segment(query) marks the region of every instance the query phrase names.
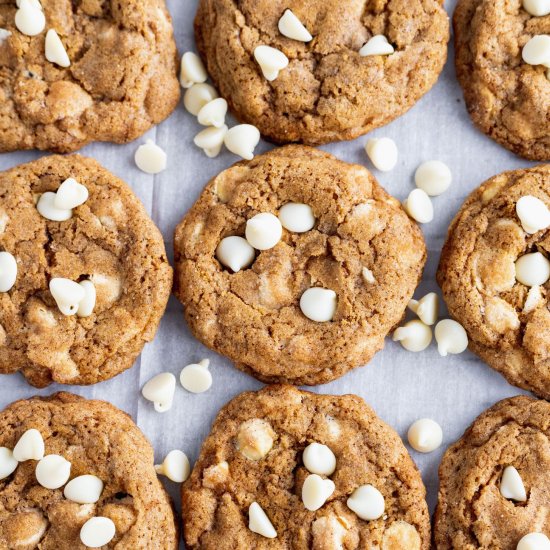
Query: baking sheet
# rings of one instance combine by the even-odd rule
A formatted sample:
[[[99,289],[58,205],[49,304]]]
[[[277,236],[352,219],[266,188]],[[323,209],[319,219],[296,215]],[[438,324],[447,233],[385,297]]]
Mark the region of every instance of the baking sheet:
[[[0,409],[17,399],[68,389],[85,397],[105,399],[129,413],[152,442],[158,462],[175,447],[184,450],[193,463],[218,409],[241,391],[259,389],[260,383],[232,367],[227,360],[207,349],[192,337],[183,319],[181,304],[172,297],[155,340],[146,346],[133,368],[109,381],[89,387],[65,387],[53,385],[44,390],[33,389],[19,374],[0,376]],[[371,137],[389,136],[397,142],[400,155],[398,166],[392,172],[383,174],[373,169],[364,152],[366,137],[322,147],[343,160],[366,165],[392,195],[403,200],[414,187],[413,175],[417,166],[425,160],[438,159],[450,165],[454,181],[449,191],[434,199],[435,217],[434,222],[422,226],[429,253],[424,279],[416,295],[439,289],[434,278],[447,227],[468,193],[489,177],[503,171],[532,165],[508,152],[473,128],[465,109],[462,93],[455,78],[452,46],[449,60],[436,86],[408,113],[391,124],[372,133]],[[444,358],[439,356],[434,344],[423,353],[413,354],[387,339],[386,348],[375,356],[368,366],[354,370],[335,382],[313,388],[315,392],[336,394],[355,393],[364,398],[378,414],[404,437],[409,425],[418,418],[431,417],[443,425],[444,443],[438,451],[425,455],[410,450],[427,486],[430,509],[434,507],[437,495],[437,468],[445,448],[457,439],[476,416],[498,400],[521,393],[469,352]],[[202,128],[181,104],[169,119],[135,142],[127,145],[93,144],[83,149],[82,154],[93,157],[129,184],[141,199],[163,233],[171,262],[174,229],[209,179],[239,159],[226,150],[216,159],[209,160],[192,143],[193,136]],[[140,387],[153,376],[167,369],[177,375],[185,365],[209,357],[214,381],[208,394],[190,395],[178,383],[173,408],[165,414],[155,413],[151,404],[140,396]],[[166,0],[173,19],[179,52],[194,50],[193,21],[197,0]],[[152,177],[139,171],[133,161],[134,149],[147,138],[152,139],[168,153],[168,170]],[[39,152],[0,154],[0,171],[38,157]],[[167,481],[166,486],[174,498],[179,512],[179,486]],[[256,151],[266,151],[274,146],[263,141]],[[444,2],[451,15],[457,0]]]

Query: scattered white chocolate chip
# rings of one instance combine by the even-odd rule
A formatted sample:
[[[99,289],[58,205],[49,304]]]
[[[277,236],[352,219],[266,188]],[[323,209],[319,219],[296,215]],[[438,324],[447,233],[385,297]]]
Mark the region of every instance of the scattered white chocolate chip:
[[[424,190],[417,188],[412,191],[404,202],[403,205],[407,213],[415,220],[420,223],[428,223],[432,221],[434,217],[434,212],[432,203],[430,198]]]
[[[261,507],[257,502],[253,502],[249,508],[249,527],[250,531],[261,535],[267,538],[276,538],[277,534],[273,525]]]
[[[0,292],[7,292],[14,286],[17,276],[17,263],[14,256],[10,253],[3,250],[0,254]]]
[[[80,539],[84,545],[90,548],[99,548],[109,543],[114,538],[116,531],[115,523],[109,518],[97,516],[90,519],[83,525],[80,531]]]
[[[282,236],[282,226],[280,220],[274,215],[270,213],[261,213],[254,216],[247,221],[245,232],[246,239],[250,245],[256,249],[261,251],[270,249],[277,245]]]
[[[550,36],[545,34],[543,35],[537,35],[531,38],[525,45],[522,51],[522,57],[525,62],[530,65],[543,65],[547,66],[550,62]]]
[[[437,196],[442,194],[448,189],[452,182],[452,175],[448,166],[443,162],[435,160],[425,162],[418,167],[415,173],[415,182],[417,187],[425,191],[430,196]]]
[[[57,32],[53,29],[49,29],[46,34],[45,45],[45,56],[48,61],[56,64],[64,68],[70,67],[71,63],[68,54]]]
[[[330,448],[326,445],[313,442],[306,447],[303,452],[302,458],[304,465],[309,472],[321,475],[329,476],[333,474],[336,468],[336,457]]]
[[[398,150],[395,142],[390,138],[384,137],[377,139],[369,139],[366,144],[365,150],[370,160],[377,169],[383,172],[387,172],[394,169],[398,160]]]
[[[266,456],[272,448],[275,434],[272,429],[269,423],[264,420],[255,418],[247,421],[242,424],[239,429],[236,440],[236,449],[247,458],[254,461],[260,460]]]
[[[104,485],[101,479],[94,475],[81,475],[68,482],[64,489],[64,495],[66,499],[82,504],[92,504],[97,502],[100,498]]]
[[[208,368],[210,363],[208,359],[204,359],[197,364],[190,364],[183,368],[180,374],[180,383],[189,392],[198,394],[206,392],[212,386],[212,376]]]
[[[44,13],[32,0],[20,0],[19,7],[15,15],[15,24],[18,30],[23,34],[29,36],[35,36],[39,34],[44,30],[46,23],[46,19]]]
[[[218,97],[216,90],[211,85],[204,83],[197,83],[199,84],[194,84],[188,89],[184,95],[184,105],[187,111],[196,117],[200,111],[205,105]]]
[[[335,489],[335,485],[333,481],[329,479],[324,479],[316,474],[310,474],[305,480],[302,489],[302,500],[305,508],[311,511],[315,511],[321,508],[333,493]]]
[[[167,154],[157,145],[151,140],[147,140],[146,143],[138,147],[135,154],[135,162],[138,168],[144,172],[150,174],[157,174],[165,170],[167,165]]]
[[[310,42],[313,38],[307,29],[296,15],[289,9],[287,9],[279,20],[278,24],[278,28],[281,34],[292,39],[303,42]]]
[[[48,489],[57,489],[66,484],[70,476],[71,463],[61,456],[54,454],[47,455],[38,462],[35,472],[36,478],[39,484]]]
[[[529,287],[544,285],[550,277],[550,262],[541,252],[535,252],[520,257],[515,263],[516,279],[521,283]]]
[[[385,35],[375,35],[368,40],[359,51],[360,56],[364,57],[368,56],[383,55],[389,55],[393,54],[395,50],[393,46],[389,42]]]
[[[366,267],[362,267],[362,276],[365,281],[366,282],[370,284],[374,284],[376,281],[372,271]]]
[[[415,313],[423,323],[430,326],[435,324],[437,320],[439,311],[439,296],[433,292],[426,295],[418,301],[413,299],[408,304],[409,309]]]
[[[23,462],[29,460],[40,460],[44,457],[45,449],[45,445],[41,433],[37,430],[33,428],[25,431],[19,439],[13,450],[13,457],[19,462]]]
[[[154,403],[154,407],[157,412],[165,412],[171,408],[175,391],[176,379],[173,374],[166,372],[157,375],[150,379],[142,388],[142,394],[144,398]]]
[[[91,280],[85,280],[78,283],[85,290],[84,298],[79,302],[77,312],[77,316],[82,318],[86,317],[91,316],[95,307],[96,299],[96,292],[94,284]]]
[[[529,289],[524,305],[523,310],[524,313],[528,313],[532,311],[537,308],[543,297],[540,286],[534,286]]]
[[[278,216],[283,227],[289,231],[297,233],[303,233],[312,229],[315,224],[315,219],[312,208],[309,205],[300,203],[288,203],[280,208]]]
[[[5,447],[0,447],[0,480],[4,479],[10,475],[14,472],[18,465],[18,461],[14,458],[11,450]]]
[[[206,126],[213,126],[217,128],[222,128],[225,124],[225,117],[227,113],[228,105],[226,100],[222,98],[216,98],[204,105],[197,115],[199,124]]]
[[[280,71],[287,67],[289,63],[289,60],[283,52],[275,48],[264,45],[260,45],[255,48],[254,52],[254,56],[260,67],[265,78],[269,81],[274,81],[278,76]]]
[[[231,236],[229,237],[225,237],[219,244],[216,250],[216,256],[220,263],[226,267],[228,267],[235,273],[246,267],[250,266],[253,262],[255,257],[255,249],[250,245],[246,239],[238,236]]]
[[[193,86],[193,84],[199,83],[203,83],[207,80],[208,74],[199,56],[193,52],[187,52],[183,54],[181,61],[180,83],[183,88],[189,88]]]
[[[182,483],[188,479],[191,470],[189,461],[186,455],[180,450],[171,450],[166,456],[162,464],[154,466],[157,474],[165,476],[172,481],[178,483]]]
[[[358,517],[364,520],[375,520],[379,518],[384,514],[385,508],[385,503],[383,495],[373,486],[369,484],[357,487],[347,501],[347,505],[352,511],[356,513]]]
[[[521,222],[523,229],[529,234],[537,233],[538,231],[547,229],[550,225],[550,211],[544,202],[533,196],[528,195],[522,197],[517,201],[516,208],[516,212]]]
[[[70,210],[79,206],[85,203],[89,197],[89,193],[87,188],[72,178],[69,178],[62,182],[55,194],[54,203],[53,201],[54,207],[60,210]]]
[[[442,442],[443,438],[442,430],[439,424],[433,420],[428,418],[424,418],[416,421],[409,428],[407,436],[409,443],[414,450],[423,453],[429,453],[439,448]]]
[[[77,313],[79,305],[84,299],[86,295],[86,291],[83,286],[69,279],[63,278],[52,278],[49,284],[50,291],[59,309],[63,315],[70,316]]]
[[[228,131],[227,125],[224,125],[219,128],[213,127],[205,129],[197,134],[194,139],[194,144],[201,149],[210,158],[214,158],[219,155],[226,135]]]
[[[441,356],[446,356],[449,354],[459,354],[465,351],[468,346],[468,337],[466,331],[460,323],[450,319],[444,319],[437,324],[435,328],[435,336],[438,346],[438,351]]]
[[[224,143],[228,150],[246,160],[252,160],[254,157],[254,150],[260,140],[260,132],[255,126],[247,124],[240,124],[228,130],[224,138]]]
[[[72,209],[60,209],[55,206],[56,193],[50,192],[45,192],[40,197],[36,205],[38,212],[45,218],[51,221],[55,221],[59,222],[69,220],[72,216]]]
[[[539,17],[544,16],[550,14],[550,0],[523,0],[523,6],[526,11],[531,15]]]
[[[524,502],[527,500],[527,496],[523,481],[519,473],[515,467],[511,466],[507,466],[504,470],[501,478],[500,489],[500,493],[504,498],[520,502]]]
[[[316,287],[305,290],[300,299],[300,308],[303,314],[309,319],[316,322],[325,322],[332,321],[337,308],[337,294],[333,290]]]
[[[420,320],[413,320],[408,322],[403,326],[396,329],[393,335],[393,341],[397,341],[407,350],[413,352],[420,352],[427,348],[431,342],[432,338],[432,332],[431,328]]]
[[[541,533],[529,533],[520,540],[517,545],[516,550],[550,550],[550,540],[545,534]]]

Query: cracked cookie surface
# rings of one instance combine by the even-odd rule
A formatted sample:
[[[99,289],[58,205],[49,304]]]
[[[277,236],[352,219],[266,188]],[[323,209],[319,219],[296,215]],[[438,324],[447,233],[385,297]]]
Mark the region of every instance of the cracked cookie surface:
[[[448,18],[439,0],[296,0],[284,2],[280,0],[200,0],[195,23],[195,33],[197,46],[219,91],[239,120],[257,126],[265,137],[279,143],[299,142],[311,145],[355,138],[389,122],[405,112],[434,85],[446,59],[449,34]],[[272,83],[266,80],[254,58],[254,49],[260,45],[269,45],[282,51],[291,62]],[[286,9],[291,9],[314,37],[310,43],[298,42],[282,35],[278,29],[278,21]],[[359,51],[368,38],[378,34],[385,34],[397,52],[390,56],[360,57]]]
[[[18,273],[14,287],[8,292],[0,293],[0,373],[11,373],[21,371],[31,384],[41,387],[54,381],[65,384],[92,384],[112,377],[130,367],[146,342],[153,338],[171,292],[172,270],[168,263],[162,237],[140,202],[128,186],[93,160],[75,155],[66,157],[50,156],[0,173],[0,249],[11,253],[17,261]],[[49,290],[49,282],[54,276],[74,280],[91,279],[96,289],[97,301],[90,317],[64,316],[59,310]],[[62,182],[70,176],[86,186],[89,192],[88,200],[73,211],[72,219],[62,222],[50,221],[40,215],[35,205],[39,195],[47,191],[56,191]]]
[[[379,548],[383,550],[428,550],[430,546],[430,523],[423,484],[419,473],[397,434],[379,419],[360,397],[351,395],[339,396],[317,395],[288,386],[271,386],[257,392],[242,393],[220,411],[206,440],[190,477],[182,489],[185,540],[190,549],[242,548],[335,550],[340,549]],[[308,473],[302,462],[302,451],[312,441],[327,445],[336,456],[336,470],[330,477],[335,484],[335,491],[322,508],[315,512],[308,511],[301,501],[301,488]],[[346,506],[346,500],[357,487],[364,484],[373,484],[385,498],[385,516],[375,521],[363,521]],[[248,530],[248,506],[256,501],[263,509],[277,531],[277,538],[269,540]],[[247,448],[262,450],[260,455],[248,453]]]
[[[0,152],[34,148],[62,152],[73,151],[92,141],[109,141],[124,143],[135,139],[168,116],[176,106],[180,95],[176,72],[178,61],[171,20],[163,0],[41,0],[46,18],[46,28],[39,36],[29,37],[19,32],[14,23],[17,8],[14,0],[0,0],[0,27],[12,34],[0,41]],[[47,61],[44,53],[45,33],[50,28],[57,30],[71,61],[71,66],[65,69]]]
[[[421,276],[426,257],[424,241],[417,225],[409,219],[397,200],[389,196],[364,167],[345,163],[326,153],[303,146],[287,146],[257,157],[252,161],[238,163],[211,180],[175,232],[176,294],[184,305],[186,319],[196,337],[206,345],[230,358],[241,369],[264,381],[303,384],[319,384],[335,379],[352,368],[365,364],[383,347],[385,337],[401,319]],[[257,253],[252,267],[234,273],[222,267],[214,255],[219,242],[228,235],[244,236],[246,220],[261,212],[277,213],[288,202],[305,203],[312,208],[316,221],[313,230],[299,234],[284,230],[282,240],[273,248]],[[298,306],[301,294],[314,285],[336,291],[338,303],[333,322],[318,323],[305,317]],[[363,268],[369,269],[373,278],[364,279]]]
[[[550,33],[550,19],[546,17],[534,17],[522,8],[522,0],[459,0],[454,16],[457,75],[463,89],[466,103],[472,120],[482,132],[517,154],[532,160],[550,160],[550,83],[546,75],[547,69],[542,66],[532,66],[522,61],[522,49],[533,36]]]
[[[531,235],[525,232],[516,212],[517,201],[523,196],[533,195],[550,207],[550,166],[540,166],[532,169],[507,172],[492,178],[483,184],[469,196],[452,223],[443,249],[437,277],[450,313],[467,330],[470,342],[469,347],[493,368],[503,374],[510,383],[529,390],[545,398],[550,398],[550,312],[548,308],[548,282],[539,287],[540,297],[535,301],[527,301],[530,288],[516,280],[515,263],[520,256],[537,251],[548,257],[550,253],[550,235],[547,229]]]
[[[446,451],[439,469],[440,487],[434,526],[434,537],[437,550],[455,549],[459,550],[482,549],[515,550],[520,538],[533,531],[550,534],[550,522],[548,518],[548,494],[550,487],[548,472],[550,465],[550,404],[544,401],[522,396],[501,401],[479,416],[465,433],[462,438]],[[516,467],[527,492],[527,502],[514,502],[503,497],[500,492],[500,483],[503,470],[508,466]]]
[[[93,516],[109,517],[114,523],[117,531],[113,540],[102,548],[165,550],[177,550],[179,538],[171,503],[155,472],[153,450],[148,441],[128,415],[106,402],[89,400],[67,393],[59,393],[47,398],[34,398],[16,402],[0,413],[0,445],[12,449],[25,431],[32,428],[37,429],[44,439],[46,454],[59,454],[71,463],[71,479],[83,475],[96,475],[105,484],[99,500],[96,504],[79,504],[63,497],[63,488],[53,490],[44,488],[35,480],[36,460],[21,462],[10,476],[0,481],[0,547],[14,549],[68,550],[85,549],[78,536],[82,525]]]

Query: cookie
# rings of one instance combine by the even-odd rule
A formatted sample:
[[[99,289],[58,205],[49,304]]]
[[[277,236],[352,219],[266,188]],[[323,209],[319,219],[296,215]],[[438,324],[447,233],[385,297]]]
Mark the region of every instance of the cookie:
[[[516,550],[519,541],[529,533],[536,532],[550,534],[550,523],[547,516],[549,484],[548,480],[549,456],[548,432],[550,424],[550,403],[522,396],[501,401],[479,416],[461,438],[446,451],[439,469],[440,488],[434,526],[434,537],[437,550],[493,549],[506,550]]]
[[[12,256],[17,266],[17,275],[10,289],[0,288],[0,372],[6,374],[20,371],[33,386],[42,387],[54,382],[65,384],[91,384],[113,377],[131,366],[145,343],[153,338],[171,292],[172,270],[168,263],[162,237],[140,202],[128,186],[93,160],[76,156],[50,156],[0,173],[0,250]],[[62,183],[71,177],[86,188],[89,197],[83,204],[71,210],[61,210],[71,217],[62,221],[51,221],[38,211],[54,217],[60,212],[43,199],[56,197]],[[84,281],[96,291],[95,304],[85,312],[66,311],[61,297],[55,298],[56,288],[52,286],[52,279],[61,279],[62,289]]]
[[[547,259],[550,252],[550,236],[545,227],[550,221],[547,208],[550,204],[550,166],[540,166],[532,169],[507,172],[490,179],[469,196],[452,223],[442,253],[437,278],[451,315],[464,326],[469,336],[470,348],[492,367],[504,375],[510,383],[532,391],[545,398],[550,398],[550,313],[547,306],[548,283],[544,271],[550,264]],[[527,196],[537,207],[527,205],[527,218],[522,209]],[[542,225],[537,225],[537,208],[542,214]]]
[[[522,0],[459,0],[454,15],[454,21],[457,75],[464,92],[465,101],[472,120],[481,131],[508,149],[525,158],[535,160],[550,160],[550,133],[548,123],[550,109],[547,97],[550,87],[545,67],[528,65],[522,58],[522,49],[533,36],[549,33],[548,18],[531,16],[522,6]]]
[[[170,500],[155,474],[153,448],[128,415],[106,402],[87,400],[69,393],[59,393],[49,397],[18,401],[0,413],[0,447],[13,449],[23,434],[31,429],[38,430],[45,444],[45,455],[58,455],[70,462],[70,480],[84,475],[97,477],[104,484],[100,489],[98,502],[82,504],[68,498],[63,486],[56,489],[49,489],[37,482],[44,477],[37,471],[38,460],[21,460],[11,475],[0,479],[0,547],[13,549],[18,548],[68,549],[85,548],[80,539],[80,531],[85,522],[95,517],[109,518],[116,528],[113,540],[101,548],[168,550],[177,550],[179,536]]]
[[[93,141],[110,141],[120,143],[132,141],[163,120],[176,108],[180,93],[177,77],[178,64],[171,19],[163,0],[123,0],[119,1],[85,0],[74,1],[40,0],[46,17],[43,32],[31,37],[22,33],[16,25],[17,6],[14,0],[0,4],[0,152],[34,148],[62,152],[74,151]],[[47,60],[46,33],[55,30],[71,62],[67,68]]]
[[[293,1],[284,3],[265,0],[200,0],[195,22],[196,43],[214,83],[238,119],[256,126],[266,138],[278,143],[298,142],[312,145],[355,138],[388,123],[408,110],[434,85],[446,60],[449,31],[448,18],[439,0],[378,0],[374,2],[355,2],[351,0],[310,0],[306,2]],[[268,46],[278,50],[290,61],[271,82],[265,77],[255,55],[257,46]],[[314,37],[311,41],[305,42],[289,38],[279,31],[279,21],[288,8]],[[376,35],[384,35],[395,52],[390,55],[363,56],[359,53],[363,45]]]
[[[430,546],[430,521],[420,474],[395,431],[382,422],[359,397],[352,395],[339,396],[319,395],[301,391],[289,386],[271,386],[256,392],[242,393],[220,411],[206,440],[190,477],[181,490],[185,541],[189,549],[244,548],[276,548],[324,550],[365,548],[427,550]],[[311,470],[324,472],[321,476],[333,492],[315,512],[305,508],[302,490],[312,477]],[[381,494],[383,505],[376,513],[379,517],[369,520],[358,517],[367,513],[368,505],[361,510],[350,499],[357,500],[357,488],[370,485],[370,494]],[[253,502],[263,510],[276,533],[273,540],[249,529],[250,507]]]
[[[384,344],[384,338],[401,319],[421,276],[426,257],[425,245],[419,227],[408,218],[398,201],[387,194],[364,167],[345,163],[326,153],[302,146],[288,146],[233,166],[213,179],[177,228],[175,236],[176,294],[184,305],[186,319],[196,337],[209,347],[229,357],[239,368],[263,381],[313,385],[328,382],[369,361]],[[219,244],[228,237],[237,237],[248,260],[237,273],[220,262]],[[253,222],[256,231],[258,213],[267,219],[260,222],[273,225],[274,247],[254,252],[252,246],[259,248],[263,246],[247,229]],[[277,214],[289,228],[276,234]],[[297,205],[305,213],[282,211],[290,204]]]

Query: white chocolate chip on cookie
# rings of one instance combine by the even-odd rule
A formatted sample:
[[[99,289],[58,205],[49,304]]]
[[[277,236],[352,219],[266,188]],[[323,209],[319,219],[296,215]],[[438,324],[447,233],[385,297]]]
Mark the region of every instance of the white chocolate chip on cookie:
[[[189,88],[198,83],[203,83],[207,80],[208,74],[199,56],[193,52],[187,52],[183,54],[181,61],[180,83],[183,88]]]
[[[522,51],[522,57],[525,62],[530,65],[543,65],[547,66],[550,62],[550,36],[545,34],[543,35],[537,35],[531,38],[525,45]]]
[[[216,250],[216,256],[220,263],[226,267],[228,267],[235,273],[236,273],[252,264],[255,258],[255,253],[254,248],[250,245],[246,239],[238,236],[231,236],[229,237],[225,237],[219,244]]]
[[[550,550],[550,540],[545,534],[537,532],[533,532],[528,534],[521,538],[517,545],[516,550]]]
[[[171,408],[175,391],[176,379],[173,374],[165,372],[157,375],[150,379],[142,388],[142,394],[144,398],[154,403],[154,407],[157,412],[165,412]]]
[[[49,284],[50,291],[59,309],[63,315],[70,316],[76,314],[80,304],[84,299],[86,295],[86,289],[78,283],[66,278],[52,278]]]
[[[303,314],[309,319],[316,322],[325,322],[332,321],[337,309],[337,295],[335,291],[328,289],[316,287],[305,290],[300,299],[300,308]]]
[[[68,482],[64,489],[64,496],[69,500],[82,504],[91,504],[95,503],[100,499],[104,485],[101,479],[94,475],[81,475]]]
[[[523,0],[523,6],[526,11],[531,15],[539,17],[545,16],[550,14],[550,0]]]
[[[77,312],[77,317],[87,317],[91,316],[95,307],[96,299],[96,292],[94,284],[91,280],[85,280],[78,283],[85,290],[84,298],[79,302]]]
[[[466,332],[462,325],[456,321],[449,319],[444,319],[437,324],[435,328],[435,336],[438,346],[438,351],[441,356],[446,356],[449,354],[459,354],[465,351],[468,346],[468,337]]]
[[[251,246],[256,249],[262,251],[270,249],[276,246],[281,239],[282,235],[282,226],[280,220],[274,215],[270,213],[261,213],[254,216],[247,221],[245,233],[246,239]]]
[[[71,64],[68,54],[57,32],[53,29],[49,29],[46,34],[45,45],[45,56],[47,60],[60,66],[67,69]]]
[[[13,457],[19,462],[30,460],[40,460],[44,457],[45,449],[45,445],[41,433],[35,429],[29,429],[22,434],[15,446],[13,450]]]
[[[229,151],[241,157],[246,160],[252,160],[254,157],[254,151],[260,140],[260,132],[255,126],[248,124],[240,124],[228,130],[224,138],[224,144]]]
[[[165,476],[172,481],[178,483],[182,483],[188,479],[191,470],[189,460],[185,454],[180,450],[172,450],[166,456],[162,464],[154,466],[157,474]]]
[[[422,351],[428,347],[432,340],[432,332],[431,328],[420,320],[413,320],[398,328],[394,332],[392,339],[400,343],[402,347],[409,351],[416,352]]]
[[[70,476],[71,463],[61,456],[54,454],[50,454],[41,459],[37,464],[35,474],[39,484],[48,489],[57,489],[66,484]]]
[[[157,174],[165,170],[167,165],[167,156],[164,150],[157,145],[151,140],[147,140],[146,143],[138,147],[135,154],[135,162],[138,168],[144,172],[150,174]]]
[[[520,502],[524,502],[528,499],[523,481],[519,473],[515,467],[511,466],[507,466],[504,470],[501,478],[500,489],[500,493],[504,498]]]
[[[381,550],[421,550],[421,539],[418,532],[414,526],[402,520],[398,520],[393,522],[384,532],[382,540]]]
[[[278,24],[278,28],[281,34],[287,37],[298,41],[307,42],[311,41],[313,38],[307,29],[300,20],[290,9],[286,9],[283,15],[279,20]]]
[[[180,374],[180,383],[189,392],[198,394],[206,392],[212,386],[212,376],[209,370],[209,359],[205,359],[196,364],[190,364],[183,368]]]
[[[443,435],[441,427],[438,423],[431,419],[427,418],[416,420],[410,427],[407,434],[408,441],[412,448],[421,453],[429,453],[440,447],[443,439]]]
[[[370,160],[377,169],[383,172],[387,172],[394,169],[398,160],[398,150],[395,142],[390,138],[384,137],[377,139],[369,139],[366,144],[365,149]]]
[[[528,313],[532,311],[537,308],[540,303],[541,303],[543,298],[540,286],[534,286],[529,289],[524,305],[523,310],[524,313]]]
[[[71,210],[85,203],[89,197],[89,193],[87,188],[72,178],[68,178],[62,182],[62,183],[55,194],[54,207],[61,210]]]
[[[311,511],[315,511],[321,508],[333,493],[335,489],[335,483],[329,479],[324,479],[316,474],[310,474],[305,480],[302,489],[302,500],[305,508]]]
[[[273,525],[261,507],[257,502],[253,502],[249,508],[249,527],[250,531],[261,535],[267,538],[276,538],[277,534]]]
[[[4,479],[13,473],[16,469],[18,465],[18,461],[14,458],[11,450],[5,447],[0,447],[0,480]]]
[[[329,476],[333,474],[336,468],[336,457],[330,448],[325,445],[314,442],[305,447],[302,457],[304,465],[309,472],[321,475]]]
[[[357,488],[347,500],[347,506],[361,518],[366,521],[379,519],[384,514],[385,508],[385,501],[383,496],[378,489],[368,483]]]
[[[16,259],[11,253],[4,251],[0,252],[0,292],[8,292],[14,285],[16,281],[18,271]]]
[[[303,233],[311,230],[314,226],[316,221],[312,209],[309,205],[300,203],[288,203],[280,208],[278,216],[283,227],[289,231],[297,233]]]
[[[393,46],[389,42],[385,35],[375,35],[368,40],[359,51],[360,56],[365,57],[369,56],[384,55],[389,55],[393,54],[395,50]]]
[[[254,52],[254,56],[262,71],[264,77],[269,81],[274,81],[278,76],[280,71],[287,67],[289,63],[289,60],[283,52],[275,48],[264,45],[260,45],[255,48]]]
[[[261,419],[252,419],[245,422],[240,426],[236,441],[236,449],[247,458],[254,461],[260,460],[268,454],[272,447],[275,434],[269,423]]]
[[[90,548],[99,548],[109,543],[114,538],[116,531],[115,523],[109,518],[105,517],[94,517],[85,522],[80,531],[80,539],[84,545]]]
[[[56,197],[56,193],[50,192],[44,192],[39,198],[36,207],[39,213],[45,218],[51,221],[59,222],[69,220],[72,216],[72,209],[61,209],[55,206]]]
[[[516,204],[516,212],[526,233],[531,234],[537,233],[538,231],[547,229],[550,225],[550,211],[544,202],[533,196],[527,195],[521,197]]]
[[[41,10],[33,0],[20,0],[18,7],[19,7],[15,15],[15,24],[18,30],[23,34],[27,36],[35,36],[39,34],[44,30],[46,23],[46,19],[42,9]]]
[[[526,254],[520,257],[515,263],[516,275],[516,279],[521,283],[529,287],[544,285],[550,277],[550,262],[541,252],[534,252],[536,253]]]

